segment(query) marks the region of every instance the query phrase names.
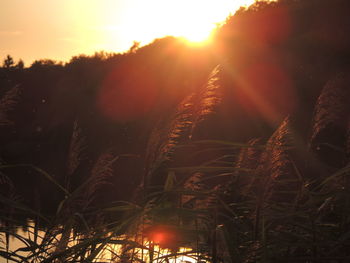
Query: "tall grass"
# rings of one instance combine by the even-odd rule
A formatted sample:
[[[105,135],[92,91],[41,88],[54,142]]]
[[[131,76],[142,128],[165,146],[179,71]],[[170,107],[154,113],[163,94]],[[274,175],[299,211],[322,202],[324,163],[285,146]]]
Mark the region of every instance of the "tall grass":
[[[14,109],[18,102],[20,98],[21,91],[19,85],[17,85],[7,91],[0,99],[0,126],[9,125],[13,124],[8,115]]]
[[[79,209],[68,214],[57,208],[57,215],[48,217],[23,205],[21,202],[1,196],[1,204],[10,207],[13,214],[24,214],[33,218],[40,218],[46,222],[46,227],[41,227],[31,221],[22,226],[27,230],[21,234],[13,227],[19,223],[8,217],[8,213],[1,213],[1,257],[16,262],[107,262],[170,262],[183,256],[199,261],[220,262],[345,262],[349,261],[348,250],[350,243],[350,196],[346,182],[350,172],[350,167],[346,166],[327,176],[311,181],[295,167],[294,173],[298,174],[300,183],[284,191],[282,187],[274,187],[273,182],[279,186],[289,185],[291,181],[289,177],[282,177],[271,183],[271,175],[262,174],[259,170],[270,165],[252,165],[248,160],[253,156],[262,156],[261,161],[270,163],[263,152],[275,154],[274,146],[284,153],[279,155],[282,163],[291,146],[277,144],[276,139],[272,139],[265,145],[257,144],[255,140],[245,146],[228,142],[212,142],[208,151],[224,147],[241,149],[237,159],[238,163],[223,162],[225,156],[199,166],[169,168],[164,185],[144,194],[145,198],[137,203],[119,202],[99,207],[87,207],[85,213],[79,213]],[[87,215],[100,214],[102,218],[114,213],[121,213],[125,216],[115,221],[101,221],[96,224],[90,224]],[[49,175],[43,172],[42,174],[67,193],[65,204],[80,194],[84,186],[70,193]],[[13,251],[5,242],[14,242],[3,237],[9,234],[20,246]],[[166,241],[154,239],[156,232],[170,233],[170,238]],[[278,132],[271,138],[277,138],[282,134]],[[296,197],[284,199],[285,194]],[[285,131],[287,122],[280,127]],[[158,245],[169,249],[163,251]]]
[[[28,218],[39,218],[45,222],[45,226],[39,226],[37,221],[29,220],[24,224],[9,217],[8,211],[2,211],[0,233],[2,239],[0,252],[0,256],[12,262],[106,262],[106,260],[110,262],[157,262],[168,261],[179,256],[201,257],[205,258],[205,254],[193,249],[180,249],[180,247],[188,247],[193,241],[193,237],[198,233],[194,226],[189,227],[183,224],[178,224],[182,217],[193,217],[203,213],[203,211],[191,211],[178,207],[173,203],[169,202],[169,196],[179,195],[180,189],[168,182],[163,191],[153,194],[144,204],[137,204],[125,202],[121,202],[93,208],[89,207],[88,212],[82,215],[78,210],[68,213],[62,208],[57,207],[57,215],[48,217],[20,203],[1,196],[1,207],[10,207],[13,214],[23,214]],[[152,231],[156,229],[162,225],[161,231],[173,231],[178,236],[169,243],[160,244],[152,240]],[[96,224],[89,224],[88,216],[98,214],[103,218],[117,212],[124,212],[124,217],[118,220],[94,222]],[[68,205],[70,199],[80,195],[78,188],[75,192],[68,193],[64,205]],[[166,250],[157,245],[166,245],[171,250]],[[4,240],[5,235],[12,237]],[[24,231],[18,231],[21,227]],[[12,244],[16,245],[15,250]]]

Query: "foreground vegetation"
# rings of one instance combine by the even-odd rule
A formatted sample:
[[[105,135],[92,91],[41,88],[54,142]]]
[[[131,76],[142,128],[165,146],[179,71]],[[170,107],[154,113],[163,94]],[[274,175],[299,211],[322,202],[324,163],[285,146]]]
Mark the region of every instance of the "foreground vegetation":
[[[135,47],[125,54],[97,54],[91,57],[79,56],[64,65],[47,60],[37,61],[27,69],[20,63],[14,65],[8,57],[0,70],[1,80],[0,119],[1,123],[0,180],[1,238],[0,257],[17,262],[164,262],[193,260],[200,262],[349,262],[350,231],[349,210],[349,104],[349,55],[348,16],[350,5],[345,0],[321,1],[281,0],[273,3],[259,2],[247,9],[238,11],[216,32],[213,46],[197,50],[189,47],[180,40],[173,38],[160,39],[145,47]],[[13,250],[13,238],[20,246]]]

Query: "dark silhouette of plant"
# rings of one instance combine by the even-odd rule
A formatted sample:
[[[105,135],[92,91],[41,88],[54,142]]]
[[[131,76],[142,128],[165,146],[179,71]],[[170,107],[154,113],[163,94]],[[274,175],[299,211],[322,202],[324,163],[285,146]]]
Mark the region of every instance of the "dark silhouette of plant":
[[[9,69],[13,67],[14,66],[14,62],[13,58],[9,55],[7,55],[7,56],[3,63],[3,67],[7,69]]]
[[[9,112],[13,111],[20,98],[20,91],[21,93],[19,86],[15,86],[9,90],[1,97],[0,102],[0,126],[12,124],[14,123],[8,118],[10,117],[7,116]]]

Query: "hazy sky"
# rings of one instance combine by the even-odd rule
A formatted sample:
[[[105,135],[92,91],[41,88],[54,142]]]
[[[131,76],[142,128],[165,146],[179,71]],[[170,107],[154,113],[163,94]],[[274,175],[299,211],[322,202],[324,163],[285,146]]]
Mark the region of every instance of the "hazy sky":
[[[128,50],[135,40],[144,44],[148,43],[154,39],[168,35],[184,36],[190,38],[199,39],[207,35],[217,22],[224,20],[227,15],[234,12],[239,5],[250,3],[254,0],[136,0],[0,0],[0,57],[1,61],[9,53],[16,61],[22,57],[28,67],[32,60],[46,58],[67,61],[74,55],[83,54],[91,54],[100,50],[120,52]]]

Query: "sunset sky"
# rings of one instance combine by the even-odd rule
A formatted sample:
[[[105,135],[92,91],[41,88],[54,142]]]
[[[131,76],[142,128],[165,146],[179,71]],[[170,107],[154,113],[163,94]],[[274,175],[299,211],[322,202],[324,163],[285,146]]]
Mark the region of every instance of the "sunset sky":
[[[250,4],[254,0],[146,0],[29,0],[0,0],[1,4],[0,13],[0,55],[1,61],[8,54],[14,57],[15,61],[22,58],[28,67],[36,59],[50,58],[56,60],[68,61],[73,55],[84,54],[90,54],[101,50],[117,52],[122,52],[129,49],[134,40],[146,44],[157,38],[170,35],[187,37],[191,40],[200,40],[208,36],[211,30],[228,15],[235,12],[240,5]]]

